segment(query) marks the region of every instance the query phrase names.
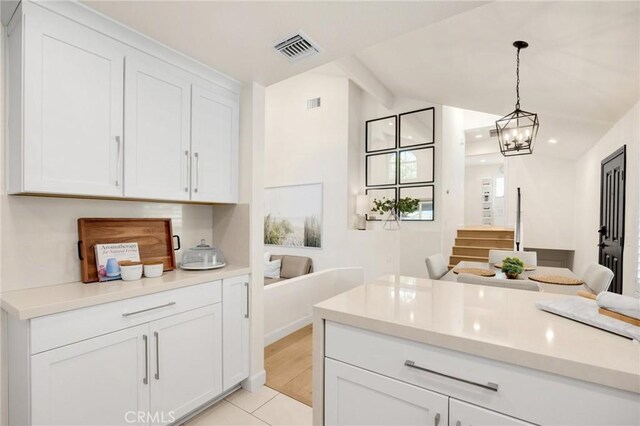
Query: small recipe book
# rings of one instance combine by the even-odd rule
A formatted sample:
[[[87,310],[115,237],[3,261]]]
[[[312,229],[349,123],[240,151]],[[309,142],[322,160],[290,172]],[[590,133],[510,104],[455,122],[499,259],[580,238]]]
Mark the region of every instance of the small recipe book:
[[[101,244],[95,244],[95,255],[99,281],[101,282],[121,279],[119,262],[126,260],[140,262],[138,243],[133,242],[131,243]]]

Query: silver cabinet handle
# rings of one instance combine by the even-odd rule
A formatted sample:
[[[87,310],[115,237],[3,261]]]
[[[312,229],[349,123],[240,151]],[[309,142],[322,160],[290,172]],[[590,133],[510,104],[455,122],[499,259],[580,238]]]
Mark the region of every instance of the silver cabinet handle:
[[[196,183],[195,184],[194,192],[196,193],[198,192],[199,184],[199,153],[195,151],[194,155],[195,161],[195,171],[194,171]]]
[[[247,282],[244,283],[246,290],[246,309],[245,318],[249,318],[249,283]]]
[[[176,302],[170,302],[163,305],[153,307],[137,311],[122,314],[123,317],[128,317],[130,316],[139,314],[158,309],[171,306],[176,304]]]
[[[157,331],[153,333],[156,341],[156,369],[155,380],[159,380],[160,377],[159,372],[159,334]]]
[[[148,336],[145,334],[143,337],[145,348],[145,375],[143,379],[143,384],[148,384]]]
[[[190,151],[186,150],[183,152],[185,153],[186,161],[186,175],[184,192],[188,192],[189,190],[188,185],[189,187],[189,152]]]
[[[434,421],[435,426],[438,426],[440,421],[440,414],[438,413],[436,413]]]
[[[486,384],[479,383],[456,377],[422,367],[416,365],[414,361],[406,360],[404,364],[406,366],[443,377],[444,377],[462,382],[494,391],[498,392],[498,384],[490,382]]]
[[[120,136],[115,136],[115,140],[117,145],[116,166],[116,178],[115,185],[119,187],[120,167],[121,147],[121,140]]]

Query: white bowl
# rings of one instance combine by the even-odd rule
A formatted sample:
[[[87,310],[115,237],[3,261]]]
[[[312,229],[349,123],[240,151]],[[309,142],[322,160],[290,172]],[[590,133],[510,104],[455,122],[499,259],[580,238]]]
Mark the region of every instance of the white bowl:
[[[157,264],[145,264],[144,267],[144,273],[145,277],[152,278],[158,277],[162,276],[163,272],[164,265],[163,263],[159,263]]]
[[[141,279],[143,270],[143,264],[139,264],[137,265],[120,265],[121,271],[121,278],[125,281],[132,281]]]

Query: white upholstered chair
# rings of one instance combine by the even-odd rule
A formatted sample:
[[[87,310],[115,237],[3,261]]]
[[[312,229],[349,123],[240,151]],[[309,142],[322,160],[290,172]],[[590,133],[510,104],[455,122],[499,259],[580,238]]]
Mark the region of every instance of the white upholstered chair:
[[[606,267],[598,264],[593,264],[588,266],[583,275],[583,280],[587,286],[593,293],[598,294],[604,291],[607,291],[614,277],[614,273]]]
[[[539,283],[530,280],[506,279],[487,277],[483,277],[470,274],[466,274],[462,273],[457,276],[457,282],[490,286],[523,290],[539,292],[541,287]]]
[[[537,253],[529,251],[516,251],[494,250],[489,250],[489,263],[493,264],[502,262],[506,257],[516,257],[522,260],[526,266],[537,266]]]
[[[427,267],[429,278],[436,280],[438,280],[448,272],[448,268],[445,260],[441,253],[427,257],[425,261]]]

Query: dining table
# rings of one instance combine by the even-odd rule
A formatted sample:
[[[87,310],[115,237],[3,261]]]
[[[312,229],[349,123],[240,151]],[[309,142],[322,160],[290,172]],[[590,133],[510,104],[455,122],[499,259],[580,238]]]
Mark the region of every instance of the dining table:
[[[508,287],[509,282],[514,280],[508,279],[502,271],[493,264],[487,262],[465,261],[461,261],[452,269],[447,272],[440,280],[447,281],[457,282],[457,274],[453,271],[458,268],[476,268],[480,269],[491,270],[495,272],[494,278],[505,279],[505,287]],[[579,278],[570,269],[566,268],[543,266],[536,266],[534,270],[525,271],[519,275],[517,279],[528,280],[530,276],[541,275],[556,275],[574,278]],[[554,293],[572,295],[576,295],[577,291],[582,290],[590,293],[594,293],[584,284],[576,285],[563,285],[538,282],[542,292]]]

